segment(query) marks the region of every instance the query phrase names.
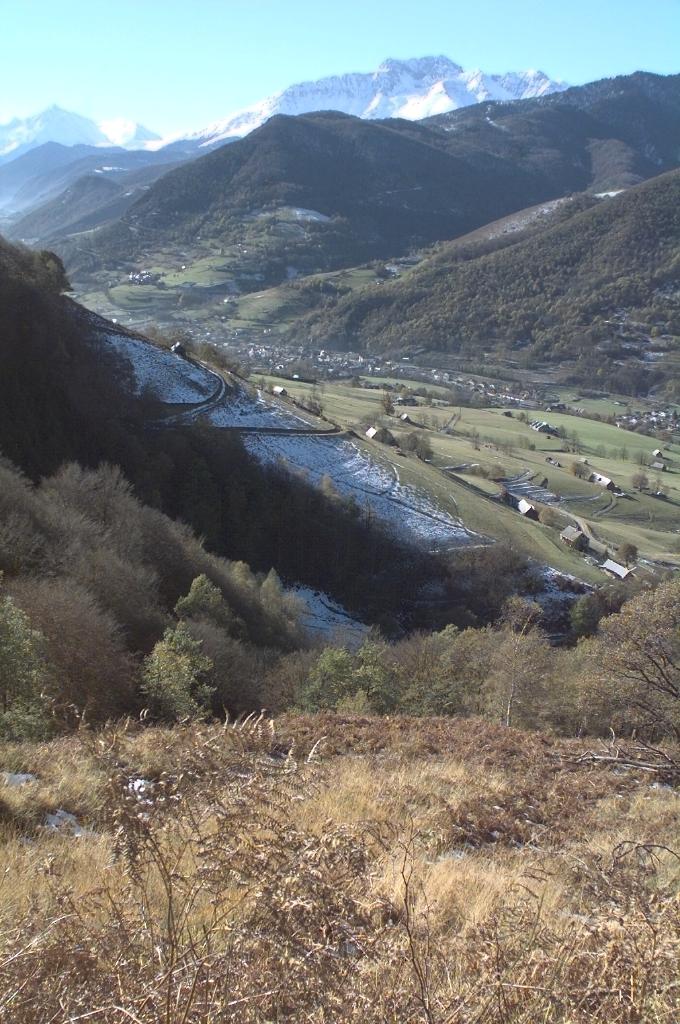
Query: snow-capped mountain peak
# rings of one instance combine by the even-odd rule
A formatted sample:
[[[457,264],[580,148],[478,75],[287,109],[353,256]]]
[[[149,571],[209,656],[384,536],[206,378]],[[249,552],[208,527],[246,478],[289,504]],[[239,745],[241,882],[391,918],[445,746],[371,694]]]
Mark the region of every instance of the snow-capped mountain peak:
[[[104,122],[99,125],[90,119],[63,109],[55,104],[39,113],[25,118],[15,118],[0,127],[0,163],[14,158],[29,150],[48,142],[56,142],[66,146],[74,145],[107,146],[119,145],[128,148],[140,148],[147,141],[158,139],[158,136],[139,125],[122,119]]]
[[[116,118],[100,122],[98,126],[110,144],[130,149],[144,148],[146,143],[159,140],[160,136],[134,121],[123,118]]]
[[[237,111],[188,137],[203,146],[211,146],[227,139],[246,135],[276,114],[294,115],[330,109],[369,119],[396,117],[416,120],[479,102],[498,100],[504,101],[535,97],[567,88],[565,83],[552,80],[541,71],[532,70],[491,75],[480,70],[465,70],[445,55],[400,60],[387,58],[374,72],[345,74],[293,85],[249,107]]]

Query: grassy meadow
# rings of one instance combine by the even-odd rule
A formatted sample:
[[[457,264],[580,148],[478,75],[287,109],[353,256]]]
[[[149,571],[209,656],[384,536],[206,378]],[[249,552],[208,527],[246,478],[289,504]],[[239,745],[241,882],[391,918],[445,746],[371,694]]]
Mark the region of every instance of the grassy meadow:
[[[367,423],[386,426],[400,443],[413,430],[425,434],[434,454],[430,465],[410,456],[396,454],[393,448],[365,440],[373,456],[391,465],[401,479],[433,494],[449,511],[453,505],[469,529],[510,542],[560,568],[594,582],[603,580],[601,572],[559,542],[559,528],[528,522],[491,499],[500,492],[500,485],[481,474],[510,477],[527,472],[532,484],[541,484],[562,499],[559,506],[564,525],[578,517],[587,523],[594,537],[613,551],[624,542],[634,543],[644,559],[680,562],[680,443],[666,444],[594,419],[540,410],[525,410],[528,420],[545,419],[568,434],[566,440],[538,433],[520,420],[517,410],[483,407],[475,408],[420,404],[416,407],[395,407],[394,415],[385,415],[381,392],[352,386],[347,382],[326,382],[318,386],[266,376],[267,384],[283,383],[292,399],[305,401],[313,394],[321,400],[325,416],[363,436]],[[577,478],[571,467],[586,458],[589,468],[611,478],[626,494],[618,498],[600,486]],[[643,466],[660,445],[672,460],[667,471],[660,474]],[[650,490],[641,492],[632,485],[635,475],[643,470],[649,478]],[[654,495],[657,478],[666,492],[664,497]],[[399,415],[406,412],[411,422],[402,424]],[[452,466],[454,478],[441,471]],[[558,468],[545,460],[549,458],[561,463]]]

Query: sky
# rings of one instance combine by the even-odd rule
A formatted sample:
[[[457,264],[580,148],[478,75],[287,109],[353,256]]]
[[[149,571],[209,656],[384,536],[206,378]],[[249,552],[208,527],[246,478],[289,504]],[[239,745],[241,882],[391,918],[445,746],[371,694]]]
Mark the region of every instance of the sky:
[[[291,84],[348,71],[373,71],[384,59],[443,54],[465,67],[494,72],[540,68],[552,77],[574,84],[641,69],[663,73],[680,73],[680,0],[465,0],[238,0],[0,0],[0,123],[37,112],[54,103],[99,121],[120,117],[131,118],[164,135],[200,128]]]

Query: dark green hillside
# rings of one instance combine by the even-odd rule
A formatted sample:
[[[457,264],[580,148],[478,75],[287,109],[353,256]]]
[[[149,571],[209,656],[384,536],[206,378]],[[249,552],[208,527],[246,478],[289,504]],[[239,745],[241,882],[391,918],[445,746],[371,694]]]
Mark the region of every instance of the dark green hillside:
[[[33,239],[47,240],[53,234],[67,234],[73,231],[93,226],[87,222],[99,209],[111,206],[121,196],[121,190],[118,184],[107,177],[93,174],[80,178],[62,194],[42,205],[14,224],[10,230],[10,236],[26,240]],[[121,206],[118,214],[123,212],[125,206]]]
[[[115,174],[103,174],[91,171],[77,178],[61,193],[34,208],[24,216],[14,221],[8,229],[9,237],[29,242],[49,243],[55,238],[91,230],[121,217],[147,187],[173,166],[167,163],[158,163]]]
[[[0,167],[0,210],[5,214],[24,214],[38,205],[58,196],[86,174],[95,173],[121,184],[125,176],[158,168],[156,176],[166,171],[191,155],[190,150],[179,147],[167,147],[159,151],[129,150],[82,145],[70,146],[49,142],[30,150]]]
[[[367,122],[338,113],[321,113],[294,118],[277,116],[245,139],[222,148],[161,178],[118,223],[63,249],[76,273],[110,260],[132,261],[163,246],[191,246],[198,240],[259,246],[261,270],[268,281],[281,280],[289,263],[309,272],[385,255],[465,232],[511,209],[527,205],[538,187],[528,174],[513,180],[512,168],[501,158],[471,154],[462,158],[445,150],[443,133],[404,122]],[[320,213],[331,220],[301,218],[300,225],[280,229],[275,212],[292,207]]]
[[[372,122],[330,112],[291,117],[277,116],[250,135],[163,176],[117,222],[76,240],[61,240],[57,246],[79,283],[98,276],[100,285],[136,266],[154,266],[161,272],[173,261],[169,253],[183,251],[182,264],[210,256],[224,257],[224,273],[235,277],[241,292],[284,281],[291,265],[301,274],[333,269],[377,258],[395,256],[437,240],[451,239],[514,211],[570,193],[625,187],[676,166],[680,160],[680,76],[665,77],[639,73],[625,78],[602,81],[537,100],[478,105],[416,124],[397,120]],[[322,213],[323,218],[294,215],[295,208]],[[248,263],[248,273],[238,274],[239,259]]]
[[[554,195],[589,189],[599,191],[629,186],[677,166],[680,161],[680,75],[663,76],[639,72],[632,75],[598,81],[536,99],[503,103],[484,103],[428,119],[423,123],[448,133],[450,149],[458,153],[467,149],[480,149],[512,162],[518,170],[535,172],[551,185]]]
[[[532,360],[594,360],[598,371],[623,357],[616,349],[595,354],[595,347],[609,345],[618,333],[611,319],[639,322],[655,328],[655,334],[680,335],[680,304],[677,287],[680,268],[680,172],[673,172],[594,205],[580,201],[565,207],[557,219],[545,227],[491,241],[448,244],[408,276],[396,282],[367,288],[310,315],[295,331],[309,334],[318,344],[332,343],[372,350],[386,350],[416,343],[438,351],[472,353],[494,349],[503,355]]]

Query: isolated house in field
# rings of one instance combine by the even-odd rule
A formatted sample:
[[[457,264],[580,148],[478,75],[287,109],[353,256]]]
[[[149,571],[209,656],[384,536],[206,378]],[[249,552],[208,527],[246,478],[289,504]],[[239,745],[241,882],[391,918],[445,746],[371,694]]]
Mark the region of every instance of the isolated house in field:
[[[625,579],[633,570],[628,568],[608,558],[600,567],[604,571],[613,576],[620,579]]]
[[[658,471],[666,471],[667,467],[666,463],[660,460],[656,460],[650,464],[650,469]]]
[[[288,393],[286,388],[279,385],[277,385],[272,388],[272,393],[278,397],[285,397]]]
[[[407,413],[402,413],[399,418],[403,422],[409,425],[412,421]]]
[[[560,534],[560,540],[573,550],[583,551],[587,549],[588,545],[588,540],[584,533],[578,527],[568,526]]]
[[[652,453],[653,457],[657,458],[661,458],[663,456],[663,452],[662,450],[657,448]]]
[[[184,357],[186,356],[186,350],[184,346],[179,341],[174,343],[171,347],[171,352],[179,356]]]
[[[610,490],[614,490],[616,486],[610,478],[596,472],[592,472],[589,477],[589,482],[595,483],[604,488]]]
[[[370,439],[374,439],[378,432],[378,428],[371,426],[365,432],[365,436]]]
[[[526,518],[537,521],[539,517],[537,508],[525,499],[520,499],[517,506],[517,510]]]

